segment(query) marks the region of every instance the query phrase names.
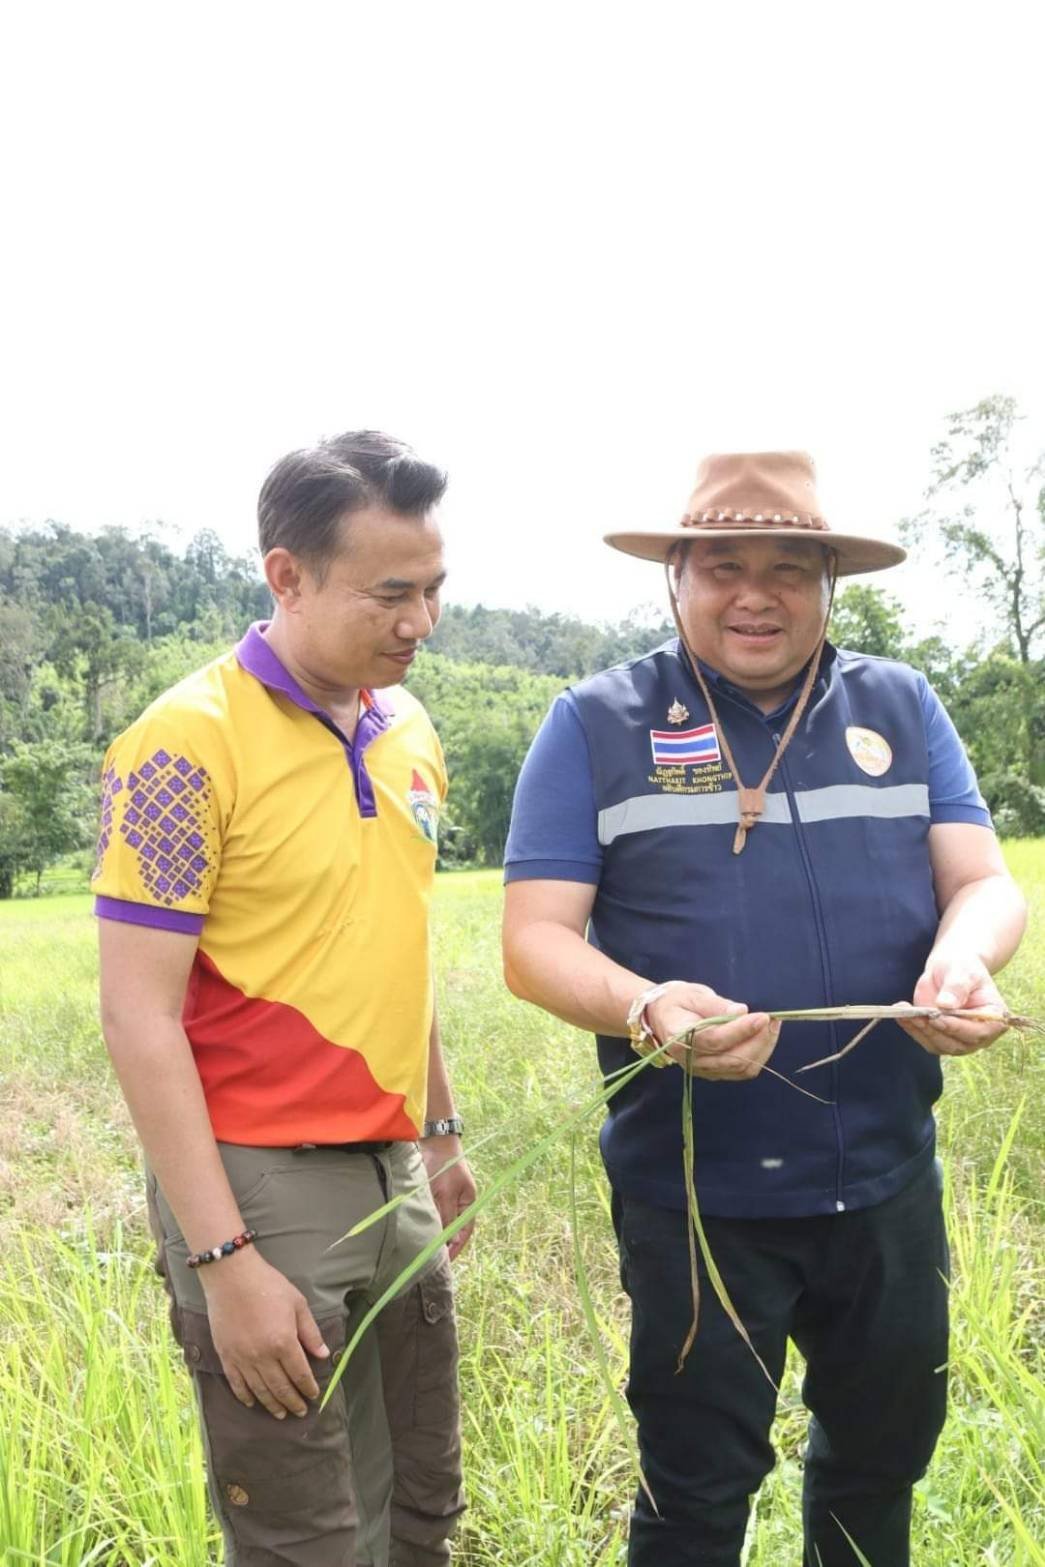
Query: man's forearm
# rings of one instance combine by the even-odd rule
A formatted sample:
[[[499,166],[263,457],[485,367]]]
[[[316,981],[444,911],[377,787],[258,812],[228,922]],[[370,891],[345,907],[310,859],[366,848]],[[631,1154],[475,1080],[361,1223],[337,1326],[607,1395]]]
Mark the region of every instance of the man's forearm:
[[[106,1043],[148,1161],[192,1251],[201,1251],[231,1238],[243,1229],[242,1217],[219,1154],[189,1042],[180,1024],[171,1018],[160,1017],[135,1023],[129,1018],[105,1020]]]
[[[1026,924],[1026,904],[1015,883],[1006,875],[992,875],[967,884],[958,890],[942,913],[934,947],[935,952],[950,951],[976,954],[991,973],[996,973],[1006,965],[1018,946]]]
[[[455,1104],[443,1053],[437,1015],[433,1010],[433,1017],[430,1031],[426,1099],[426,1120],[448,1119],[455,1114]]]
[[[579,1028],[610,1035],[627,1036],[627,1016],[634,998],[652,982],[606,957],[575,931],[550,921],[532,922],[505,942],[505,979],[510,990],[516,995],[539,1006]]]

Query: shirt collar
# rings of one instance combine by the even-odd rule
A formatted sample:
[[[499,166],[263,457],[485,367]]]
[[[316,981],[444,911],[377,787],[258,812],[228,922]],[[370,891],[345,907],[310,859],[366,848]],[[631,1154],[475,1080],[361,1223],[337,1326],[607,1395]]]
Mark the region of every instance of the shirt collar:
[[[271,622],[254,622],[235,648],[235,655],[241,667],[267,687],[286,696],[301,708],[320,717],[327,724],[337,727],[329,713],[314,702],[293,678],[279,659],[264,635]],[[393,710],[387,698],[367,689],[361,689],[360,696],[364,709],[376,728],[384,728],[392,715]]]
[[[798,674],[792,691],[784,701],[770,713],[763,713],[747,694],[729,681],[719,672],[702,660],[698,660],[701,672],[712,687],[757,712],[767,722],[773,722],[787,713],[797,698],[801,687],[801,678],[807,665]],[[837,656],[836,648],[829,642],[825,642],[821,656],[817,680],[814,689],[827,679]],[[676,655],[688,675],[692,679],[688,661],[677,639],[675,643]]]

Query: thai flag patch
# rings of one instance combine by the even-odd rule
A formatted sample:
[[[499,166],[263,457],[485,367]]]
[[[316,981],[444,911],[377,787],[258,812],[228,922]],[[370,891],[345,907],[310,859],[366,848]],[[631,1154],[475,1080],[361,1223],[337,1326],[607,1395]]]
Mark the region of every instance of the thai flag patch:
[[[682,731],[666,731],[650,730],[650,736],[654,765],[665,766],[691,764],[720,763],[721,756],[714,724],[708,724],[700,727]]]

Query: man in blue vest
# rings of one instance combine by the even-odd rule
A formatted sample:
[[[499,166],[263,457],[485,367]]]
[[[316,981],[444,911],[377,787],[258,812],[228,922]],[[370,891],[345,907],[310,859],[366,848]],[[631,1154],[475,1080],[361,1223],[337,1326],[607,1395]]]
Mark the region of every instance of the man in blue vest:
[[[763,1367],[730,1323],[703,1274],[698,1334],[680,1367],[694,1306],[681,1155],[681,1072],[644,1070],[612,1099],[602,1135],[625,1286],[633,1305],[629,1394],[653,1505],[640,1491],[631,1524],[630,1567],[738,1567],[752,1496],[774,1462],[769,1434],[789,1337],[806,1360],[803,1396],[811,1414],[803,1500],[806,1567],[852,1567],[851,1537],[875,1567],[907,1567],[912,1487],[928,1463],[945,1416],[948,1270],[931,1107],[941,1091],[940,1057],[978,1050],[1004,1033],[1003,1004],[991,976],[1012,956],[1023,930],[1025,907],[1006,870],[976,781],[951,721],[921,674],[899,663],[838,650],[824,640],[835,578],[900,562],[897,546],[828,529],[816,497],[812,461],[802,453],[758,453],[707,458],[680,527],[606,536],[614,548],[665,564],[679,639],[585,681],[560,696],[537,736],[519,780],[506,858],[505,974],[514,993],[595,1034],[606,1075],[710,1016],[734,1017],[671,1049],[693,1074],[697,1196],[712,1254]],[[902,1002],[986,1014],[882,1022],[860,1047],[794,1081],[797,1070],[843,1049],[846,1031],[824,1023],[776,1023],[769,1011]]]

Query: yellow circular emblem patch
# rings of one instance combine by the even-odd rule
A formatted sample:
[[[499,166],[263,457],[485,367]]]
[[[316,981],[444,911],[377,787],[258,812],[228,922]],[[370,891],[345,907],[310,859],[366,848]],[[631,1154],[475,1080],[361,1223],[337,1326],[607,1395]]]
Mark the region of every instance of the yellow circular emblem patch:
[[[892,764],[893,754],[890,745],[883,736],[872,730],[857,726],[849,726],[846,730],[846,743],[851,756],[861,770],[873,777],[878,777],[884,774]]]

